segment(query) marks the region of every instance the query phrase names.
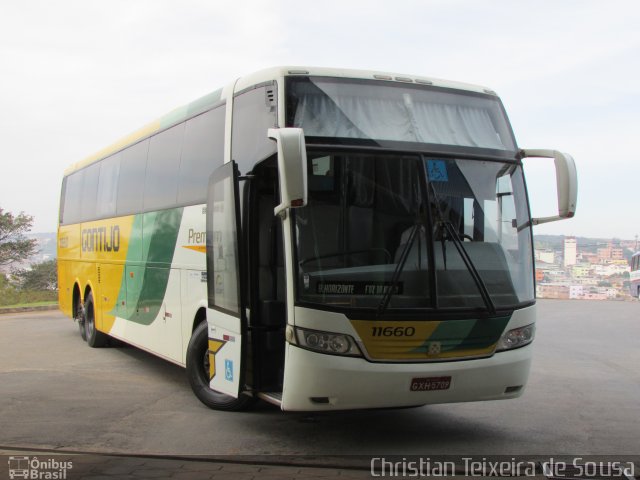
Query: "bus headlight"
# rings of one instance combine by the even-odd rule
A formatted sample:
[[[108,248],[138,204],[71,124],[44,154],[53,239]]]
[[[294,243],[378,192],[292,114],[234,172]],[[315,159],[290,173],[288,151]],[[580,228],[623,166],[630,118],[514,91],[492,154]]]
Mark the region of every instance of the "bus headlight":
[[[361,356],[361,353],[353,338],[348,335],[300,328],[288,326],[287,329],[292,329],[291,333],[295,332],[295,335],[288,333],[287,338],[290,342],[306,349],[322,353],[349,356]]]
[[[502,351],[522,347],[532,342],[535,335],[535,324],[531,324],[526,326],[510,330],[503,334],[497,345],[496,351]]]

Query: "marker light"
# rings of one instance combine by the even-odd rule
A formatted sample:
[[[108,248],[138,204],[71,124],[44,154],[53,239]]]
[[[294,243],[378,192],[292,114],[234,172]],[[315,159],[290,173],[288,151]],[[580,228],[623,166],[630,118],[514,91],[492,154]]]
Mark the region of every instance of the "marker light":
[[[527,345],[533,341],[535,334],[535,324],[531,324],[526,326],[510,330],[504,334],[502,336],[497,345],[496,351],[503,351],[518,348]]]
[[[295,336],[293,343],[303,348],[322,353],[338,355],[353,356],[361,356],[361,353],[354,340],[350,335],[311,330],[295,327]]]

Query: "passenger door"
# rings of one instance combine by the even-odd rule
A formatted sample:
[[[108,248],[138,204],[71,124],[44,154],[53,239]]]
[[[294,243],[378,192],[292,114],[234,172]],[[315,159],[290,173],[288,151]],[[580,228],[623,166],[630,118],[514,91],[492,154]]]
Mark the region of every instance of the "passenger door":
[[[210,388],[237,398],[244,383],[244,365],[243,361],[246,341],[246,321],[244,291],[244,250],[241,243],[239,198],[238,193],[238,169],[236,163],[232,161],[218,168],[211,176],[209,182],[207,202],[207,246],[206,250],[207,262],[207,278],[208,300],[207,317],[209,332],[209,340]]]

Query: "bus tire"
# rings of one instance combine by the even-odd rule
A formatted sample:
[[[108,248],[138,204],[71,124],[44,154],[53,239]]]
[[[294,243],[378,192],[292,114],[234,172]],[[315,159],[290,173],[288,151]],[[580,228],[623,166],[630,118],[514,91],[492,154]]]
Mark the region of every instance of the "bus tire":
[[[76,322],[77,320],[79,330],[82,340],[86,341],[87,337],[86,336],[85,321],[83,303],[78,299],[76,309],[75,315]]]
[[[93,297],[90,291],[85,301],[84,308],[84,321],[86,340],[88,345],[93,348],[98,348],[106,346],[108,343],[108,336],[102,332],[98,331],[95,325],[95,314]]]
[[[249,406],[254,403],[254,399],[246,395],[240,395],[237,399],[209,388],[208,357],[208,325],[206,321],[202,321],[193,332],[188,347],[186,359],[186,367],[188,379],[192,389],[197,398],[205,405],[212,409],[228,411],[237,411],[245,409]]]

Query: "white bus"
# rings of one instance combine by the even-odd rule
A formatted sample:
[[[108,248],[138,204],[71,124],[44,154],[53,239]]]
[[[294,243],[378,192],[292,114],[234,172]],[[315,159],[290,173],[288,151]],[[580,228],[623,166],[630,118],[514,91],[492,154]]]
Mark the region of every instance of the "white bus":
[[[243,409],[260,397],[286,410],[337,410],[515,398],[522,394],[529,373],[536,315],[531,225],[575,215],[577,183],[572,157],[553,150],[520,150],[497,94],[486,88],[422,77],[335,69],[280,67],[252,74],[173,112],[65,172],[62,188],[58,248],[61,309],[79,323],[81,335],[91,347],[106,346],[113,337],[184,366],[196,396],[209,407],[227,410]],[[554,158],[558,189],[558,215],[531,219],[522,167],[524,157]]]

